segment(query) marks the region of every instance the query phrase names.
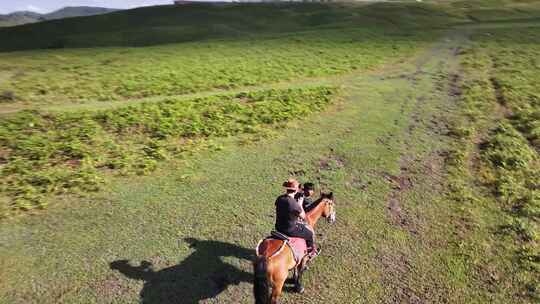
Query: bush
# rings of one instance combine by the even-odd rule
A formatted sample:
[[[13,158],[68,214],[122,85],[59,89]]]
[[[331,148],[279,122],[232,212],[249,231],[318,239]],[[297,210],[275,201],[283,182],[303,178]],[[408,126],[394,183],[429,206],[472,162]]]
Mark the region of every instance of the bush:
[[[44,199],[48,194],[79,193],[98,190],[103,180],[103,169],[114,170],[122,174],[146,174],[154,170],[160,161],[167,160],[186,147],[178,147],[180,139],[232,136],[241,133],[254,133],[262,127],[275,125],[294,119],[302,118],[327,106],[336,89],[324,87],[271,90],[214,96],[189,100],[168,99],[162,102],[146,103],[117,109],[95,112],[78,112],[53,115],[32,111],[24,111],[0,122],[0,149],[5,164],[1,167],[0,176],[3,181],[0,192],[10,197],[12,209],[26,210],[38,207],[45,207]]]

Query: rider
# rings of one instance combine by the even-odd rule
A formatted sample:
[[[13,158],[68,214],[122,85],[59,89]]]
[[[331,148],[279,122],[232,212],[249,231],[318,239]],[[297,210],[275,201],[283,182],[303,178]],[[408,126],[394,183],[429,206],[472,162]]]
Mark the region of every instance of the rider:
[[[302,238],[306,240],[306,244],[308,248],[308,254],[313,257],[318,254],[316,247],[313,240],[313,231],[305,224],[298,219],[304,220],[306,219],[306,215],[302,207],[303,197],[300,197],[298,201],[295,199],[295,195],[298,193],[300,184],[294,179],[290,179],[283,184],[286,190],[286,193],[278,197],[275,202],[276,210],[276,220],[275,229],[280,232],[289,236]]]
[[[314,203],[313,199],[312,195],[313,196],[315,188],[314,189],[314,184],[309,182],[310,183],[305,183],[302,188],[303,192],[304,193],[299,193],[294,197],[298,199],[303,196],[303,202],[302,206],[304,211],[308,212],[314,207],[313,203]]]

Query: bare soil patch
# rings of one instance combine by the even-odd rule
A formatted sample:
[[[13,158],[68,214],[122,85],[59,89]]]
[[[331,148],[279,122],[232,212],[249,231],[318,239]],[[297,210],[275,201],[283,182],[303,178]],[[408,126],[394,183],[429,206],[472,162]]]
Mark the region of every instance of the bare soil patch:
[[[332,154],[328,156],[323,158],[319,161],[319,170],[325,170],[334,171],[345,166],[345,161],[342,157]]]
[[[385,269],[383,277],[383,282],[386,284],[391,284],[395,291],[391,296],[386,299],[385,303],[392,304],[401,303],[419,304],[426,303],[416,292],[409,287],[404,275],[411,271],[411,265],[406,255],[402,253],[392,253],[386,252],[376,256]]]

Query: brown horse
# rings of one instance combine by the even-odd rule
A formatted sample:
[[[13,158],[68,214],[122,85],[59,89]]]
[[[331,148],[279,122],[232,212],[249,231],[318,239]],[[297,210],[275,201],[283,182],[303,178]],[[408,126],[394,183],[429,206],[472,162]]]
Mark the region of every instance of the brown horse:
[[[265,239],[257,246],[257,257],[254,266],[254,271],[255,275],[254,282],[254,293],[257,304],[265,304],[269,303],[274,304],[278,303],[278,298],[281,294],[283,286],[290,270],[294,269],[294,274],[293,278],[296,291],[302,292],[301,278],[309,258],[306,254],[298,264],[296,261],[294,255],[290,247],[286,245],[284,241],[276,239]],[[306,220],[309,226],[314,229],[317,222],[321,217],[325,217],[330,224],[336,220],[333,193],[326,194],[322,193],[320,198],[313,203],[313,207],[306,214]],[[270,286],[272,289],[271,296],[269,290]]]

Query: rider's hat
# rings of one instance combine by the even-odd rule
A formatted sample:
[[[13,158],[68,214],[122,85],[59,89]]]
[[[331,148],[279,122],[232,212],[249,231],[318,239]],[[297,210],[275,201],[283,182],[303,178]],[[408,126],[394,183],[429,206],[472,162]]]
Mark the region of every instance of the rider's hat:
[[[295,179],[290,179],[283,183],[283,187],[284,187],[288,190],[296,190],[298,189],[300,185],[298,181]]]

